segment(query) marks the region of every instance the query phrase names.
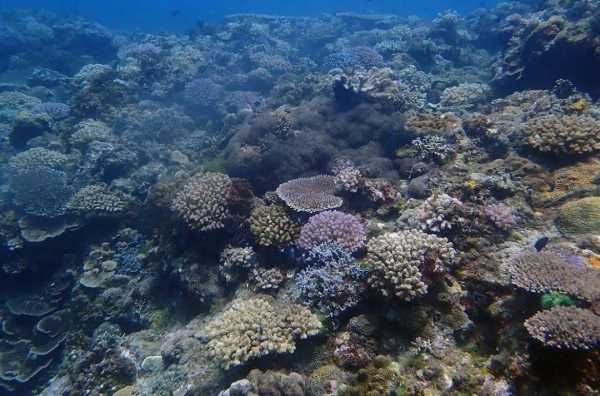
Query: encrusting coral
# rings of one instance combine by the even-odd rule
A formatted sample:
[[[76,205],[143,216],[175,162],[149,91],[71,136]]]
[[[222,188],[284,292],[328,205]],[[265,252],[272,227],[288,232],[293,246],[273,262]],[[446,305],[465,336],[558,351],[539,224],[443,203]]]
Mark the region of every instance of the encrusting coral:
[[[296,348],[295,341],[301,339],[305,339],[319,333],[321,326],[319,319],[306,308],[298,305],[277,303],[265,297],[257,297],[248,299],[234,301],[231,306],[213,320],[207,325],[206,332],[209,339],[208,347],[212,355],[219,360],[223,367],[228,368],[242,364],[252,359],[271,354],[280,353],[292,353]]]

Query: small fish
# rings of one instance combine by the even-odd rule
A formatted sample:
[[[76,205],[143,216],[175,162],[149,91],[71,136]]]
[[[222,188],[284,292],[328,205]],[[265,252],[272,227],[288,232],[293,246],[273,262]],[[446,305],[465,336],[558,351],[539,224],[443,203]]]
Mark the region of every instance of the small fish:
[[[538,252],[542,250],[547,244],[549,240],[550,239],[546,236],[543,236],[536,241],[534,245],[535,248]]]

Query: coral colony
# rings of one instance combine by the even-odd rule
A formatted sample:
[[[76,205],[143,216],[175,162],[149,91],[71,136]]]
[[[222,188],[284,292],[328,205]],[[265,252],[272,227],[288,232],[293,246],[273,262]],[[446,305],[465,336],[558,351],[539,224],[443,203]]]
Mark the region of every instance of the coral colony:
[[[600,395],[600,41],[600,17],[597,1],[507,1],[466,15],[448,11],[431,18],[349,13],[304,17],[234,14],[215,24],[199,24],[187,33],[119,33],[87,20],[57,16],[41,11],[6,11],[0,18],[0,396],[187,396],[588,395]]]

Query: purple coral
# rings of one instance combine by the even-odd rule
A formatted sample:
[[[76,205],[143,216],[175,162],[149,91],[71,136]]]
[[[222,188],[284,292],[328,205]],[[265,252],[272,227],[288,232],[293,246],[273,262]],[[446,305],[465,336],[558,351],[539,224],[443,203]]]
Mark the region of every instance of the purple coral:
[[[509,206],[503,203],[497,203],[484,207],[484,214],[493,222],[495,226],[504,231],[508,231],[514,227],[517,222],[517,218],[513,209]]]
[[[305,249],[310,249],[323,243],[332,242],[352,252],[361,248],[364,244],[366,237],[364,227],[358,218],[353,215],[334,210],[320,213],[311,217],[307,223],[303,226],[298,240],[297,245]]]
[[[335,244],[327,243],[313,248],[305,254],[303,258],[307,266],[294,277],[300,302],[318,309],[332,319],[334,319],[358,304],[365,292],[367,271],[361,268],[349,252]]]
[[[71,109],[69,105],[63,103],[55,102],[46,102],[36,105],[33,109],[33,113],[45,113],[54,119],[62,119],[67,117],[70,115]]]
[[[186,84],[183,92],[183,96],[187,103],[202,108],[214,108],[223,95],[223,87],[209,79],[205,78],[200,78],[191,81]]]

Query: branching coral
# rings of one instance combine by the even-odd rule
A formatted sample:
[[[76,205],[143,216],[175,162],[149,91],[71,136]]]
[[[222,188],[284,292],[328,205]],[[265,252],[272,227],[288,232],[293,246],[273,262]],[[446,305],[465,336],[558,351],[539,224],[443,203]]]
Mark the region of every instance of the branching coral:
[[[531,337],[541,342],[547,346],[560,349],[583,350],[588,350],[597,347],[600,343],[600,317],[591,311],[575,307],[567,306],[562,306],[539,312],[525,322],[525,326]]]
[[[252,359],[275,353],[293,353],[296,348],[295,341],[299,339],[305,339],[319,333],[321,326],[319,319],[306,308],[299,305],[277,303],[266,297],[257,297],[243,300],[239,299],[234,301],[228,309],[208,323],[206,331],[209,338],[208,347],[210,352],[226,368],[243,364]]]
[[[190,227],[202,231],[209,231],[224,228],[224,223],[229,215],[228,200],[231,193],[232,185],[231,180],[226,174],[209,172],[204,174],[197,174],[190,179],[177,194],[172,203],[172,208],[179,216],[183,218]]]
[[[219,275],[228,283],[236,281],[242,273],[247,271],[253,267],[256,263],[256,255],[254,251],[251,247],[226,247],[220,255]]]
[[[67,204],[67,208],[72,212],[87,217],[110,217],[122,215],[127,210],[131,207],[132,200],[120,192],[111,190],[106,184],[94,184],[83,188],[76,192]]]
[[[585,115],[565,115],[561,116],[551,115],[545,115],[530,119],[523,127],[527,139],[527,143],[539,151],[565,155],[572,154],[583,154],[595,152],[600,150],[600,122],[592,117]]]
[[[313,213],[329,209],[333,209],[341,206],[343,202],[341,198],[335,196],[335,181],[334,177],[325,175],[314,176],[314,177],[294,179],[284,183],[279,186],[276,191],[277,195],[290,207],[297,211],[304,212]]]
[[[384,234],[369,241],[367,245],[367,252],[366,263],[372,271],[368,279],[370,286],[385,296],[394,296],[409,301],[427,293],[428,289],[427,284],[433,275],[447,271],[448,267],[456,261],[456,252],[446,239],[415,230]]]
[[[332,242],[352,252],[357,250],[363,246],[366,236],[364,227],[359,220],[355,216],[334,210],[319,213],[313,216],[309,219],[308,223],[303,226],[297,244],[304,249],[309,249],[327,242]]]
[[[295,278],[295,284],[298,289],[299,297],[304,304],[315,307],[332,319],[336,318],[341,314],[354,307],[361,301],[365,286],[364,282],[368,272],[361,268],[349,252],[334,244],[322,244],[311,249],[304,257],[307,267],[298,273]]]
[[[292,220],[281,206],[273,205],[268,206],[258,206],[252,212],[249,221],[252,234],[259,245],[266,246],[284,246],[290,244],[296,240],[299,230],[299,225]]]

